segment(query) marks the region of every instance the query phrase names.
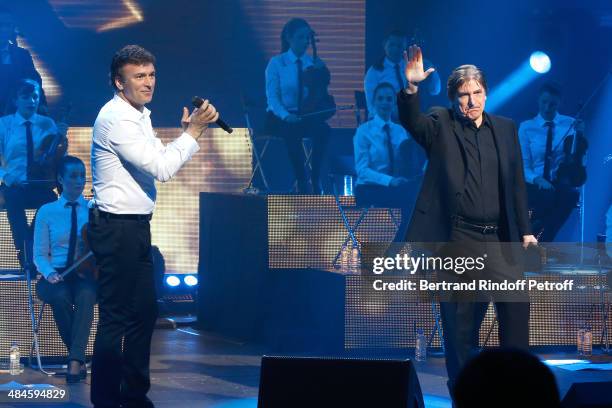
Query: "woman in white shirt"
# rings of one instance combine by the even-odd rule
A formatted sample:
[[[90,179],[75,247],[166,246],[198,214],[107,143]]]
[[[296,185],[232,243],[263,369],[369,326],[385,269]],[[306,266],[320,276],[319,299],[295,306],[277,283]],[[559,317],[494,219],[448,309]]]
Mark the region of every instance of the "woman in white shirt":
[[[285,24],[281,36],[281,53],[271,58],[265,70],[267,106],[266,131],[271,134],[283,138],[286,144],[289,156],[297,181],[299,193],[310,193],[314,187],[315,193],[320,193],[320,169],[330,129],[326,122],[329,117],[314,116],[302,117],[308,102],[311,90],[307,85],[312,73],[316,71],[322,74],[318,79],[324,82],[315,85],[326,87],[329,83],[329,72],[324,62],[307,54],[313,32],[307,21],[295,17]],[[308,182],[304,167],[305,159],[301,140],[305,138],[311,138],[313,143],[312,160],[312,189]]]
[[[88,202],[83,198],[82,193],[85,183],[85,165],[79,158],[65,155],[58,167],[58,181],[62,191],[58,200],[44,205],[39,209],[36,217],[34,231],[34,262],[38,270],[44,276],[38,281],[37,288],[38,297],[50,305],[53,311],[54,319],[63,342],[68,350],[68,368],[66,379],[68,383],[78,382],[86,376],[85,353],[91,328],[96,300],[96,286],[92,272],[74,271],[62,278],[61,273],[77,261],[84,251],[84,243],[80,233],[88,220]]]

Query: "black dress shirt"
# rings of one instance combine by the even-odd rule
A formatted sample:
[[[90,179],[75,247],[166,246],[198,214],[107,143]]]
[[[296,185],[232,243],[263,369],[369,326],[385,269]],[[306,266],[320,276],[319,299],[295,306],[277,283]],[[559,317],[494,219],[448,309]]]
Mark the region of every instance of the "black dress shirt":
[[[499,162],[497,149],[492,132],[492,124],[485,113],[481,125],[478,129],[472,121],[462,121],[458,129],[464,142],[467,162],[464,189],[458,208],[457,215],[473,221],[495,223],[499,222],[500,208]]]

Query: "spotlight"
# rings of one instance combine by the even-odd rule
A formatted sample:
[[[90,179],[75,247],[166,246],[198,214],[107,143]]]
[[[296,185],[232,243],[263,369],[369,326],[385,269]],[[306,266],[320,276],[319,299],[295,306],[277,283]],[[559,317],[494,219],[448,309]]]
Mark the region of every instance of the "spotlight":
[[[551,66],[551,61],[548,55],[541,51],[536,51],[531,54],[529,62],[532,69],[536,72],[542,74],[546,73],[550,70]]]
[[[171,275],[166,277],[166,284],[171,287],[177,287],[179,284],[180,286],[180,280],[177,276]]]
[[[186,285],[192,287],[197,285],[198,283],[198,278],[194,275],[186,275],[183,280]]]

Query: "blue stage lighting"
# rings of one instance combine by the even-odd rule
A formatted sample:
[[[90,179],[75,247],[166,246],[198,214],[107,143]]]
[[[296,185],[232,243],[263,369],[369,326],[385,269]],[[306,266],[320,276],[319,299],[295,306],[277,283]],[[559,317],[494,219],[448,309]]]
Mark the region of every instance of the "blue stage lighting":
[[[175,287],[181,284],[180,280],[177,276],[171,275],[166,277],[166,284],[171,287]]]
[[[551,66],[551,61],[548,55],[541,51],[536,51],[531,54],[530,59],[530,65],[533,70],[538,73],[542,74],[546,73],[550,70]]]
[[[186,285],[192,287],[197,285],[198,283],[198,278],[194,275],[186,275],[183,280]]]

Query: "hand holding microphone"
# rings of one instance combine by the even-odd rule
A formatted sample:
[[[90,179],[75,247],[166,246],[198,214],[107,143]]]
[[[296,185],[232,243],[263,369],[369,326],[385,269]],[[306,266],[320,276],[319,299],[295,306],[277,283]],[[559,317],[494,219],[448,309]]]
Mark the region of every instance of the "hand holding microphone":
[[[217,125],[228,133],[232,134],[233,130],[233,129],[218,116],[217,117],[214,121]],[[192,103],[194,107],[199,108],[200,108],[205,105],[204,104],[208,102],[208,101],[198,96],[194,96],[192,99]]]

